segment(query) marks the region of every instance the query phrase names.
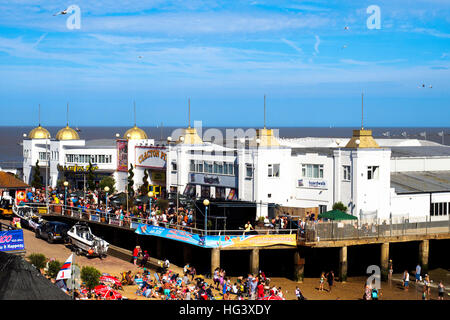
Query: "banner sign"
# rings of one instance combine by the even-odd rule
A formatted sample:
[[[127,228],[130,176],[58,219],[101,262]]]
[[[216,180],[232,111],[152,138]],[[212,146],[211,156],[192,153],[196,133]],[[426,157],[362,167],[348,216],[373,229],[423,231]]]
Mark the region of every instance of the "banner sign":
[[[165,169],[167,161],[167,152],[166,148],[156,147],[148,147],[138,146],[135,148],[136,158],[136,167],[142,167],[158,169]]]
[[[0,251],[7,251],[24,250],[25,248],[23,234],[23,230],[12,230],[8,231],[0,231]]]
[[[312,188],[323,189],[327,189],[327,186],[326,181],[322,180],[309,180],[299,179],[298,182],[298,187]]]
[[[26,195],[25,190],[16,190],[16,198],[15,196],[16,201],[16,205],[18,205],[22,202],[26,202]]]
[[[229,247],[233,247],[237,248],[242,247],[260,247],[277,245],[296,246],[297,244],[295,234],[264,235],[251,235],[229,236],[206,236],[206,242],[205,237],[185,231],[144,224],[139,224],[135,232],[136,233],[142,235],[158,236],[164,238],[183,242],[198,246],[210,248]]]
[[[118,160],[118,164],[117,171],[125,172],[128,171],[128,141],[126,140],[117,140]]]

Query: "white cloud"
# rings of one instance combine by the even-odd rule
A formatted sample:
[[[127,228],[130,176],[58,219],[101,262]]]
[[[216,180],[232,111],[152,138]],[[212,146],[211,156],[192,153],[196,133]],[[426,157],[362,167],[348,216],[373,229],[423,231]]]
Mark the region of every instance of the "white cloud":
[[[319,53],[319,45],[321,41],[319,37],[320,36],[315,35],[316,41],[315,46],[314,44],[314,49],[316,54]]]

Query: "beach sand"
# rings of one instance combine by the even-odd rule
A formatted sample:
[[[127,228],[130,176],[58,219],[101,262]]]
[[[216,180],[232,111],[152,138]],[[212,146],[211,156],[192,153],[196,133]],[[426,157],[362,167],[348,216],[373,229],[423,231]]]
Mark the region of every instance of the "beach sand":
[[[295,289],[297,285],[300,288],[304,296],[310,300],[361,300],[363,295],[365,282],[367,278],[363,277],[350,277],[345,283],[335,282],[331,292],[329,292],[327,284],[324,285],[325,291],[319,291],[319,278],[306,278],[301,284],[285,278],[276,277],[271,279],[270,286],[281,287],[284,295],[288,300],[295,299]],[[121,279],[120,274],[125,271],[131,270],[133,275],[138,272],[142,273],[142,269],[135,266],[131,263],[112,256],[108,256],[104,259],[94,258],[88,258],[84,256],[78,256],[74,255],[74,263],[80,267],[87,266],[91,266],[96,268],[103,273],[108,273]],[[48,258],[54,258],[63,263],[69,257],[71,253],[70,249],[63,244],[49,244],[44,240],[35,238],[34,232],[24,229],[24,236],[26,252],[26,256],[35,253],[42,253]],[[422,300],[421,291],[416,290],[415,281],[411,281],[409,290],[405,291],[401,285],[401,274],[394,274],[393,279],[398,279],[392,283],[384,282],[381,283],[381,290],[382,294],[379,300]],[[135,285],[130,286],[125,286],[123,291],[121,290],[122,295],[129,299],[146,300],[150,300],[135,294],[138,287]],[[172,265],[169,270],[182,274],[182,267]],[[437,292],[436,288],[432,288],[430,299],[437,300]],[[441,276],[447,276],[450,272],[447,270],[439,270]],[[433,272],[430,272],[431,279],[437,284],[438,279],[433,279]],[[236,281],[236,277],[231,277],[231,285]],[[450,296],[446,293],[444,300],[449,300]],[[219,297],[219,291],[213,290],[214,294]],[[212,284],[212,279],[205,279],[208,283]],[[156,270],[150,270],[152,275]],[[9,223],[9,221],[0,221],[4,223]],[[419,290],[423,287],[419,285]],[[231,295],[232,300],[235,297]]]

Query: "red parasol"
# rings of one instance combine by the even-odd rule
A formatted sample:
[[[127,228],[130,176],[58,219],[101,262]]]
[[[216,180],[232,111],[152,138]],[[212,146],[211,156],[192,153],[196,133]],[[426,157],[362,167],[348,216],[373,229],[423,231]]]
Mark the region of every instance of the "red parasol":
[[[100,285],[94,288],[95,293],[103,298],[105,298],[108,300],[115,300],[122,299],[122,295],[118,292],[114,290],[107,286],[103,285]]]
[[[271,296],[267,296],[263,298],[261,299],[263,300],[282,300],[284,299],[277,295],[269,295]]]
[[[121,286],[121,281],[114,277],[110,275],[104,275],[100,277],[99,281],[104,284],[110,284],[115,285],[119,287]]]

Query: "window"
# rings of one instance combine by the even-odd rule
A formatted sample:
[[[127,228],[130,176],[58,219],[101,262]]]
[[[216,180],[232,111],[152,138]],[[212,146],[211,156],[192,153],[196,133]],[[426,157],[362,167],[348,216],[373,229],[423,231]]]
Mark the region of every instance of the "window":
[[[321,164],[303,164],[302,167],[302,175],[303,177],[312,178],[323,178],[323,170],[324,172],[323,165]]]
[[[39,152],[39,160],[49,160],[50,156],[50,153],[49,152],[45,153],[47,152]]]
[[[368,180],[378,179],[379,166],[369,166],[367,170],[367,176]]]
[[[268,167],[268,177],[279,177],[280,175],[280,164],[269,164]]]
[[[349,166],[344,165],[343,168],[343,180],[348,181],[352,180],[351,179],[351,167]]]
[[[194,172],[196,171],[196,167],[195,160],[191,160],[190,163],[190,172]]]
[[[210,162],[205,161],[204,164],[204,172],[207,173],[213,173],[213,164]]]
[[[175,162],[171,162],[172,167],[172,171],[177,171],[177,163]],[[192,168],[192,162],[191,164],[191,170]],[[194,166],[195,168],[195,165]]]
[[[448,210],[450,207],[450,203],[446,202],[441,202],[439,203],[431,203],[430,210],[430,215],[433,216],[441,216],[449,214]]]
[[[223,174],[223,162],[214,162],[214,173],[217,174]]]
[[[246,178],[252,178],[253,176],[253,168],[252,164],[246,164]]]

